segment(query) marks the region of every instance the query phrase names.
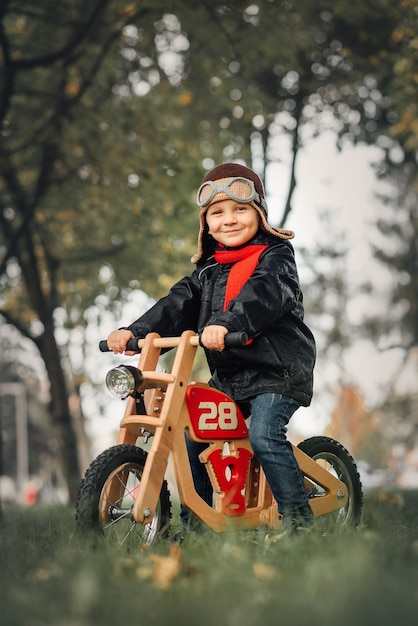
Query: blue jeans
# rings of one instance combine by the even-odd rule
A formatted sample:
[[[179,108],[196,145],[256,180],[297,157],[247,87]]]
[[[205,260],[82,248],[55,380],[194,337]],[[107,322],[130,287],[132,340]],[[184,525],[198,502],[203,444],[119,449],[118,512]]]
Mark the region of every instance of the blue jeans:
[[[296,400],[282,394],[266,393],[257,396],[251,400],[252,414],[249,435],[251,446],[263,469],[283,519],[283,526],[287,526],[295,521],[301,524],[311,524],[313,520],[313,514],[309,504],[302,474],[293,453],[292,447],[286,436],[288,422],[300,405]]]
[[[286,436],[288,422],[294,413],[300,405],[296,400],[282,394],[266,393],[257,396],[250,400],[252,410],[249,437],[252,448],[261,465],[283,518],[283,526],[287,526],[295,521],[302,524],[312,524],[313,514],[309,505],[302,474],[294,456],[291,445]],[[198,459],[199,454],[206,448],[207,444],[193,441],[186,439],[194,483],[197,492],[207,504],[212,505],[213,490],[204,465]],[[188,524],[190,520],[189,512],[182,506],[180,516],[183,524]]]

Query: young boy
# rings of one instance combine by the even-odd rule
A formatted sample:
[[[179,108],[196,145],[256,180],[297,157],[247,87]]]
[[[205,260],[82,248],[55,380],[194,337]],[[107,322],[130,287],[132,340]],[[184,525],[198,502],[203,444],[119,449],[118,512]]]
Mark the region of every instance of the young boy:
[[[262,466],[280,511],[284,528],[291,531],[311,526],[313,519],[302,476],[286,434],[288,422],[298,407],[309,405],[312,395],[315,343],[312,334],[303,321],[304,311],[293,249],[288,240],[294,237],[294,232],[271,227],[267,220],[267,209],[262,182],[253,170],[236,163],[227,163],[218,166],[206,175],[197,195],[197,202],[200,209],[200,227],[197,252],[191,260],[197,265],[192,274],[176,283],[167,295],[127,328],[114,331],[108,337],[108,347],[116,353],[124,352],[129,338],[146,336],[152,330],[163,336],[178,336],[186,329],[200,333],[211,374],[210,384],[230,396],[236,401],[249,403],[251,408],[250,441],[254,452]],[[212,503],[212,490],[204,465],[196,458],[206,445],[187,441],[196,490],[207,503]],[[241,347],[224,349],[224,340],[227,332],[246,331],[249,342]],[[187,521],[187,513],[183,510],[182,519]]]

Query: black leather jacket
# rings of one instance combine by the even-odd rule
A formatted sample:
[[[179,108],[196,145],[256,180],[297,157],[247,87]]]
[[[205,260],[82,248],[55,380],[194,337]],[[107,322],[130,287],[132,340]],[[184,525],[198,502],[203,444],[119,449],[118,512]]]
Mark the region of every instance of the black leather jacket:
[[[229,303],[227,310],[223,311],[226,284],[231,265],[222,265],[216,262],[213,257],[199,263],[191,275],[182,279],[173,286],[169,293],[127,328],[136,336],[143,337],[152,330],[163,336],[178,336],[185,330],[192,330],[200,333],[206,325],[215,324],[224,326],[230,331],[245,331],[253,341],[248,345],[222,351],[205,351],[212,376],[210,384],[238,401],[246,400],[259,394],[269,392],[280,393],[293,397],[303,406],[309,405],[312,397],[315,342],[312,334],[303,321],[304,312],[302,295],[292,245],[260,231],[250,243],[269,243],[269,248],[264,251],[252,276],[245,284],[237,297]]]

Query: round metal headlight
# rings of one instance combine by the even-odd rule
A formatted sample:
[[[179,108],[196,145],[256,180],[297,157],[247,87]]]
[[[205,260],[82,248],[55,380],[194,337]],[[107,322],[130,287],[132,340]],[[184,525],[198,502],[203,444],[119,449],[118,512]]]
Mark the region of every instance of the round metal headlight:
[[[119,398],[124,399],[133,394],[138,388],[142,379],[141,371],[131,366],[121,365],[114,368],[109,371],[106,376],[106,385],[111,394]]]

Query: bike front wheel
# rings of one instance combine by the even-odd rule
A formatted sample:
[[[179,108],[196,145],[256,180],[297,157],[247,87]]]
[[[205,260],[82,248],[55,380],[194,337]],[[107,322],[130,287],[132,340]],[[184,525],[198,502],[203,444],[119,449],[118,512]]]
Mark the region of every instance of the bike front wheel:
[[[107,449],[94,460],[88,469],[80,485],[76,503],[76,522],[78,530],[82,532],[96,531],[105,537],[108,542],[118,548],[123,546],[129,549],[135,549],[144,544],[151,545],[158,536],[163,537],[168,534],[171,515],[171,506],[170,497],[166,481],[163,482],[157,507],[152,520],[147,524],[136,523],[132,515],[133,507],[143,474],[147,453],[137,446],[122,444]]]
[[[325,532],[332,532],[340,528],[356,527],[360,523],[363,501],[362,487],[359,474],[354,460],[343,445],[331,438],[323,436],[316,436],[302,441],[298,446],[301,450],[346,485],[348,493],[348,501],[344,507],[315,519],[315,525]],[[319,484],[311,484],[307,492],[310,499],[326,495],[324,490]]]

